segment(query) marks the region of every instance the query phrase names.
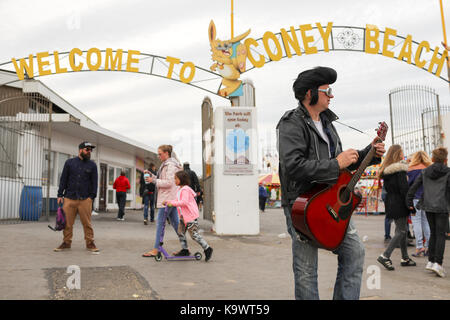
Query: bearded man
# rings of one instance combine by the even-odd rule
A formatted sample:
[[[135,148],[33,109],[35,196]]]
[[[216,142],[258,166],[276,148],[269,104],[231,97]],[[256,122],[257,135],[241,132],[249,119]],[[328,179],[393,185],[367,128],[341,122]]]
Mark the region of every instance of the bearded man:
[[[82,142],[79,146],[79,151],[78,156],[67,160],[64,165],[59,185],[57,201],[59,205],[63,204],[63,209],[66,216],[66,226],[63,232],[63,242],[59,247],[54,249],[56,252],[70,249],[72,240],[73,230],[73,226],[77,213],[79,213],[81,222],[83,226],[86,244],[86,249],[93,252],[99,251],[94,242],[94,234],[91,222],[92,204],[97,194],[98,178],[98,174],[97,167],[94,161],[90,160],[91,152],[95,147],[90,142]]]

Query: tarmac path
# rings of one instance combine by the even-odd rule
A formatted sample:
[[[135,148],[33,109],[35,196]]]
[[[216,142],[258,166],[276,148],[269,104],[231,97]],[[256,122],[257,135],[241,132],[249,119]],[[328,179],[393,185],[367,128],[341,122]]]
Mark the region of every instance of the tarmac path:
[[[92,217],[98,254],[85,250],[82,227],[78,217],[75,224],[72,249],[66,252],[52,252],[62,241],[62,233],[49,230],[47,221],[0,224],[0,299],[38,299],[48,300],[57,299],[170,300],[174,299],[187,300],[193,299],[204,300],[230,299],[235,300],[294,300],[294,288],[291,251],[291,240],[286,231],[284,215],[281,209],[267,209],[261,216],[260,234],[256,236],[218,236],[211,231],[211,221],[199,220],[203,236],[214,249],[212,259],[208,262],[202,261],[156,261],[152,258],[143,258],[141,254],[152,248],[155,236],[156,224],[143,225],[142,211],[127,210],[124,221],[115,221],[116,212],[101,213]],[[439,278],[435,274],[425,270],[426,258],[413,258],[417,263],[417,267],[400,267],[400,249],[394,250],[392,257],[396,271],[387,271],[375,260],[384,248],[384,216],[353,215],[359,236],[364,240],[366,250],[361,299],[438,300],[450,300],[450,276]],[[319,256],[319,291],[321,299],[331,299],[337,267],[336,254],[320,249]],[[164,246],[169,253],[179,249],[179,242],[171,226],[167,225]],[[204,255],[201,247],[188,236],[191,253],[198,251]],[[450,261],[449,240],[443,266]],[[414,251],[414,247],[408,247],[410,254]],[[54,215],[49,223],[54,225]]]

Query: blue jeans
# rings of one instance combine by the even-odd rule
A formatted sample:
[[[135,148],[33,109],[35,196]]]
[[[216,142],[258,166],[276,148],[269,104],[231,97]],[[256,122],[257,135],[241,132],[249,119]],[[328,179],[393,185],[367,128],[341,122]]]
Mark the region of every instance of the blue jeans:
[[[350,221],[346,236],[338,249],[332,252],[338,255],[338,268],[333,297],[334,300],[358,300],[360,296],[361,283],[362,279],[365,251],[364,247],[357,233],[352,221]],[[292,239],[293,266],[295,286],[295,298],[298,300],[319,300],[318,283],[318,275],[317,271],[318,265],[318,248],[306,240],[302,240],[292,224],[291,211],[291,207],[283,207],[286,218],[287,229]]]
[[[393,220],[392,219],[388,219],[385,215],[384,227],[385,225],[385,239],[389,239],[390,238],[390,234],[391,226]]]
[[[188,249],[187,242],[186,238],[184,234],[178,232],[178,228],[179,220],[177,209],[176,207],[169,207],[168,210],[167,216],[170,222],[170,223],[177,234],[179,238],[181,245],[182,249]],[[160,238],[163,226],[165,224],[164,215],[165,208],[158,208],[157,227],[156,237],[155,241],[154,248],[158,249],[160,245]]]
[[[430,240],[430,229],[426,214],[424,210],[418,210],[416,206],[419,200],[420,199],[414,199],[413,201],[416,208],[416,214],[411,216],[416,243],[416,248],[418,249],[427,248]],[[423,239],[425,236],[425,244]]]
[[[154,210],[155,212],[154,205],[154,194],[147,194],[143,196],[144,208],[144,219],[147,220],[148,220],[148,210],[150,206],[150,220],[153,221],[154,221]]]

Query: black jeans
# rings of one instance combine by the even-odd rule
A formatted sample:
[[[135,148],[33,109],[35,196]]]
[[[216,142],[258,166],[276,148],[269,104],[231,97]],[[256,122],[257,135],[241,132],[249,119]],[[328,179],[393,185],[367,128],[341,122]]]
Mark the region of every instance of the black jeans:
[[[119,209],[118,214],[118,218],[123,218],[125,211],[124,212],[126,201],[126,192],[116,192],[116,197]]]
[[[268,198],[264,197],[259,197],[259,206],[260,210],[264,212],[265,211],[266,199]]]
[[[427,219],[429,224],[431,233],[429,243],[429,261],[435,263],[442,265],[444,256],[446,236],[446,231],[448,223],[448,213],[438,213],[426,212]]]

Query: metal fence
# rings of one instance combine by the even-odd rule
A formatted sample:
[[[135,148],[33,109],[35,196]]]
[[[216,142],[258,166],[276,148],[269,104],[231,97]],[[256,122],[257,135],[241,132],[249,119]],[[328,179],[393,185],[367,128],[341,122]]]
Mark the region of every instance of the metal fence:
[[[48,220],[50,208],[49,195],[49,187],[47,182],[51,180],[50,162],[53,161],[51,149],[51,121],[52,105],[50,101],[38,93],[23,93],[21,89],[5,86],[0,86],[0,223],[14,223],[26,221],[38,221],[42,219]]]
[[[401,145],[406,157],[422,149],[429,154],[438,146],[442,146],[443,141],[441,134],[442,129],[441,116],[446,110],[439,106],[439,95],[431,88],[425,86],[415,85],[408,85],[392,90],[389,95],[390,106],[391,126],[392,143]]]

